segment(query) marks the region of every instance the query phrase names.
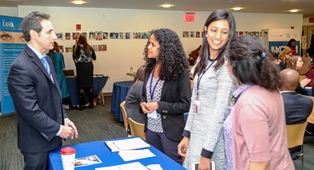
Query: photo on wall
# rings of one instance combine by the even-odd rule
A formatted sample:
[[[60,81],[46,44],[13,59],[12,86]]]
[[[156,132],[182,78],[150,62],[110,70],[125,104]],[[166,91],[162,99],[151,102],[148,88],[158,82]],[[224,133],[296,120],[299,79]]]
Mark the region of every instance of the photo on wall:
[[[110,39],[118,39],[119,38],[119,34],[117,32],[113,32],[111,33],[110,34]]]
[[[141,39],[148,39],[149,35],[149,33],[147,32],[142,32],[141,35]]]
[[[183,38],[188,38],[189,36],[189,31],[183,31]]]
[[[125,39],[130,39],[131,37],[131,33],[129,32],[125,32]]]
[[[107,45],[105,44],[102,44],[98,45],[98,51],[107,51]]]
[[[96,41],[100,41],[104,39],[103,38],[102,31],[97,31],[95,32],[96,38],[95,37]]]
[[[124,39],[125,37],[124,36],[124,32],[119,32],[119,39]]]
[[[65,47],[65,53],[72,53],[73,51],[73,47]]]
[[[94,40],[95,38],[95,32],[91,31],[89,33],[89,40]]]
[[[96,53],[98,50],[98,46],[96,45],[91,45],[91,46]]]
[[[190,37],[193,38],[195,37],[195,31],[190,31]]]
[[[80,32],[72,32],[72,39],[75,40],[77,36],[79,33]]]
[[[87,38],[87,32],[82,32],[81,34]]]
[[[102,32],[103,34],[103,40],[109,39],[108,38],[108,32]]]
[[[140,39],[138,37],[138,33],[137,32],[133,32],[133,39]]]
[[[196,31],[195,36],[196,38],[200,38],[200,31]]]
[[[59,52],[62,53],[64,52],[64,46],[62,45],[57,46],[59,47]]]
[[[71,33],[70,32],[66,32],[65,35],[65,40],[71,40]]]
[[[63,33],[56,33],[57,39],[58,40],[63,40]]]

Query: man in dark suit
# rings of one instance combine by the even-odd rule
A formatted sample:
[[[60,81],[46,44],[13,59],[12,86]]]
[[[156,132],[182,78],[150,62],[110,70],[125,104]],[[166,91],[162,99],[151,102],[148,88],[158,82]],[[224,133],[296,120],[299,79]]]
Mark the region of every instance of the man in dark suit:
[[[280,77],[282,81],[282,84],[280,88],[282,95],[284,103],[286,122],[287,125],[300,124],[305,122],[311,113],[313,105],[313,103],[312,99],[306,96],[302,95],[296,93],[295,90],[298,85],[299,81],[299,73],[296,71],[292,69],[285,69],[280,72]],[[290,149],[290,153],[293,159],[297,157],[299,153],[299,149],[293,149]]]
[[[50,15],[36,11],[28,14],[22,21],[22,28],[24,39],[28,42],[24,50],[13,62],[10,68],[7,81],[9,91],[11,95],[15,106],[17,121],[18,146],[24,157],[24,170],[36,169],[41,170],[47,169],[48,161],[48,152],[62,146],[62,139],[78,137],[78,133],[74,123],[70,121],[63,107],[61,94],[58,85],[51,59],[45,56],[45,51],[53,48],[54,41],[57,39],[51,21],[49,21]]]

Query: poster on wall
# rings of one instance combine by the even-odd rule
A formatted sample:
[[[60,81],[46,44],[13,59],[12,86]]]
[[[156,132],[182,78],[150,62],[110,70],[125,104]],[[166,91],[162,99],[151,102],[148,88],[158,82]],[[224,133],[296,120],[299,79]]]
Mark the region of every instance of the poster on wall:
[[[287,45],[290,39],[295,39],[296,41],[296,51],[297,55],[300,55],[301,53],[301,45],[300,47],[301,34],[300,30],[296,29],[269,29],[268,33],[269,47],[270,52],[275,52],[273,53],[279,54]]]
[[[9,69],[11,64],[14,60],[24,49],[26,42],[23,37],[21,26],[22,18],[4,16],[0,16],[0,53],[0,90],[1,113],[0,114],[1,116],[12,113],[15,111],[12,99],[8,90],[7,83],[7,78]]]

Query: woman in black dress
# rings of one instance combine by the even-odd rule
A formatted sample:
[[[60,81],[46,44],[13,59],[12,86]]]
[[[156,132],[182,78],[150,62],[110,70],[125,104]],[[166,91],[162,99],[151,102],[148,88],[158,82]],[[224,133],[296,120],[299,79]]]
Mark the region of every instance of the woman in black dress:
[[[85,90],[89,90],[89,100],[90,104],[89,104],[88,108],[93,108],[94,106],[94,102],[93,104],[94,99],[93,90],[93,65],[92,60],[96,60],[96,56],[94,51],[92,47],[88,44],[86,39],[85,36],[79,36],[79,37],[75,51],[74,60],[76,64],[77,81],[80,94],[80,101],[79,110],[83,110],[85,106]]]

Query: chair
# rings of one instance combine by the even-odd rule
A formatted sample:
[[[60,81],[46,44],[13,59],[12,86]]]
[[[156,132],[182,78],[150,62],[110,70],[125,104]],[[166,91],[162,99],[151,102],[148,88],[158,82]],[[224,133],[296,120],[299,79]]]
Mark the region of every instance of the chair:
[[[307,120],[309,123],[314,124],[314,107],[313,105],[312,111]],[[312,100],[314,103],[314,97],[310,97]]]
[[[125,103],[125,101],[124,101],[120,103],[120,106],[122,113],[124,124],[125,129],[128,133],[129,131],[129,126],[127,118],[128,117],[126,111],[124,107]]]
[[[144,129],[145,125],[141,123],[139,123],[135,121],[129,117],[128,120],[130,127],[132,137],[133,136],[138,136],[145,140],[146,140],[146,135],[144,131]]]
[[[303,143],[305,130],[308,123],[309,122],[305,122],[301,124],[287,125],[286,126],[288,141],[288,147],[289,149],[297,146],[301,146],[301,152],[299,156],[301,156],[302,158],[302,168],[303,170]]]

